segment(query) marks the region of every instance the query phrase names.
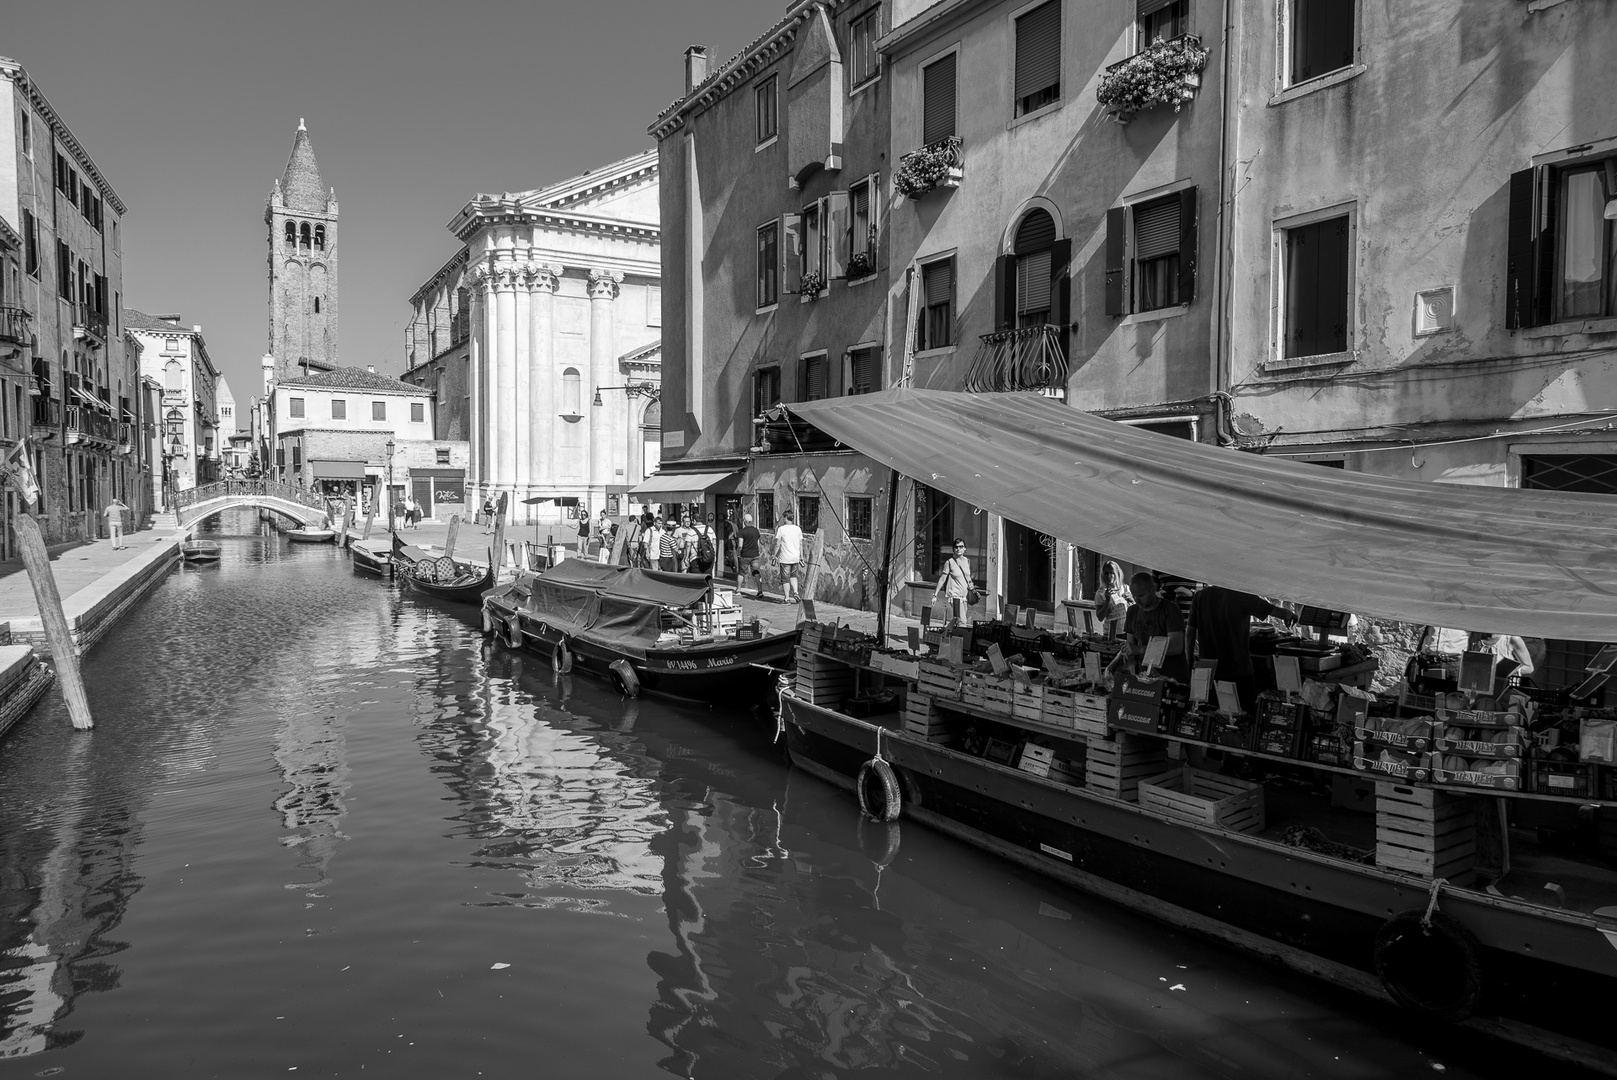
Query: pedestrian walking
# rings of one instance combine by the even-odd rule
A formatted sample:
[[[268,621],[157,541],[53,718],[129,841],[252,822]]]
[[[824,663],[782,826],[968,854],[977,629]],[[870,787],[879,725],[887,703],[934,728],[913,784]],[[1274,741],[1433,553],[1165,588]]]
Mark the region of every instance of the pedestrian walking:
[[[697,533],[692,527],[692,520],[689,514],[682,514],[679,526],[675,531],[676,542],[679,547],[678,559],[680,572],[693,572],[696,559]]]
[[[797,574],[801,562],[803,534],[801,528],[795,523],[793,510],[788,509],[783,512],[783,523],[776,529],[776,555],[780,570],[782,586],[786,602],[795,603],[799,600]]]
[[[496,504],[492,494],[485,497],[482,508],[482,514],[485,526],[485,534],[494,532]]]
[[[753,516],[749,513],[743,515],[742,526],[739,532],[739,541],[736,576],[736,589],[740,593],[745,576],[751,576],[755,581],[755,596],[761,599],[763,594],[761,576],[758,564],[760,557],[760,531],[755,527]]]
[[[120,550],[127,546],[123,543],[124,521],[124,514],[130,509],[115,496],[112,503],[104,509],[103,514],[106,518],[113,549]]]
[[[680,545],[676,537],[674,520],[670,519],[665,521],[656,541],[658,549],[658,568],[666,572],[678,572]]]
[[[698,573],[709,574],[714,572],[718,552],[713,521],[715,515],[709,512],[707,522],[695,524],[694,528],[696,535],[694,544],[693,567]]]
[[[972,574],[965,541],[958,538],[954,541],[953,554],[945,563],[934,592],[933,600],[935,605],[940,597],[948,601],[949,607],[948,626],[952,627],[963,623],[970,605],[980,598],[972,583]]]

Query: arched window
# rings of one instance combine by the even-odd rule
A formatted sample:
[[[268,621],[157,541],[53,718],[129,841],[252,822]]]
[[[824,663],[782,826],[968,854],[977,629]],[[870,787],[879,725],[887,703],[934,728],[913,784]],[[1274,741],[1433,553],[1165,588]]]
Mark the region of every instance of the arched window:
[[[179,392],[183,390],[183,373],[181,364],[176,360],[170,360],[165,367],[165,387],[168,392]]]
[[[317,224],[314,228],[313,239],[314,237],[314,247],[318,250],[324,250],[325,246],[325,229],[323,224]]]
[[[303,248],[307,248],[311,246],[311,231],[309,223],[305,222],[300,226],[300,244]]]
[[[562,378],[562,408],[565,415],[582,416],[581,378],[579,370],[575,368],[567,368],[564,372]]]
[[[1014,310],[1014,325],[1018,328],[1043,325],[1051,322],[1053,303],[1052,274],[1052,251],[1057,238],[1054,220],[1046,210],[1034,207],[1024,218],[1017,230],[1013,244],[1015,305]]]
[[[285,246],[289,248],[295,247],[296,243],[296,225],[291,221],[285,222],[284,237]]]

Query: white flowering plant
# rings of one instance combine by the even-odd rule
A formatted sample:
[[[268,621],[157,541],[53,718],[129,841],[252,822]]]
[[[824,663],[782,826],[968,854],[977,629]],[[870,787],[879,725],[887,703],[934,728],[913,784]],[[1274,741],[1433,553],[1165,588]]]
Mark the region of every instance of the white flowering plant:
[[[951,171],[961,167],[960,151],[961,143],[958,137],[951,136],[903,156],[895,172],[895,188],[902,197],[913,199],[932,191],[950,175]]]
[[[1184,35],[1173,39],[1154,42],[1135,55],[1111,67],[1102,78],[1097,94],[1097,101],[1114,113],[1131,113],[1160,105],[1171,104],[1176,112],[1190,98],[1209,57],[1209,52],[1195,35]]]

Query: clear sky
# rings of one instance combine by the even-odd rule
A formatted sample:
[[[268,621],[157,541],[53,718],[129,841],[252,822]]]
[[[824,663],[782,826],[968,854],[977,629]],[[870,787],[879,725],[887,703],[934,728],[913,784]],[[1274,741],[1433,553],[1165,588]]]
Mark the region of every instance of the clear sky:
[[[306,119],[324,182],[336,188],[341,220],[340,360],[400,374],[409,295],[458,248],[444,224],[478,192],[530,190],[649,148],[648,123],[683,90],[683,48],[705,43],[715,64],[727,59],[784,14],[786,3],[708,0],[695,4],[603,0],[581,3],[432,2],[388,0],[306,2],[13,0],[0,17],[0,52],[24,65],[130,209],[124,223],[124,303],[149,313],[179,312],[186,324],[201,323],[209,350],[243,404],[259,390],[268,328],[265,200],[286,164],[300,116]]]

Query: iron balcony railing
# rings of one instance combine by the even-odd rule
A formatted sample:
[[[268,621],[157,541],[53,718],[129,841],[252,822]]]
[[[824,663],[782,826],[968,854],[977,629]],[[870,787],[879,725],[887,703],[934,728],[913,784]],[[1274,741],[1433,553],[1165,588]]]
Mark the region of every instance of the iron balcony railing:
[[[979,347],[967,375],[966,390],[974,392],[1053,391],[1059,396],[1064,395],[1069,374],[1062,327],[1047,324],[981,335]]]
[[[109,417],[93,409],[79,406],[68,406],[66,410],[67,428],[70,435],[75,434],[112,444],[118,434],[115,422]]]
[[[326,500],[322,496],[291,484],[265,479],[251,480],[229,480],[200,486],[178,492],[175,497],[176,509],[182,509],[216,498],[239,496],[266,496],[278,498],[319,510],[325,510]]]
[[[22,308],[11,306],[0,306],[0,342],[24,347],[31,343],[30,327],[32,316]]]
[[[43,397],[35,397],[33,401],[33,425],[41,427],[59,427],[61,422],[61,402],[53,398]]]
[[[93,309],[89,304],[81,302],[75,305],[75,325],[86,329],[90,335],[103,342],[107,341],[108,321],[106,313]]]

